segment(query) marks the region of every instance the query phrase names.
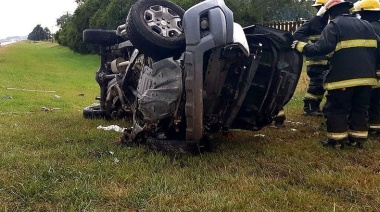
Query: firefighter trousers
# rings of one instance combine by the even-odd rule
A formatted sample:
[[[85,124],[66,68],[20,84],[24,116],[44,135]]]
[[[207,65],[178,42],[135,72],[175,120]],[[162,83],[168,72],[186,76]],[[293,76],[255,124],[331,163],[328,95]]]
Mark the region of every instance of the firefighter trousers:
[[[368,110],[370,102],[372,88],[369,86],[359,86],[342,89],[329,90],[326,96],[326,104],[324,105],[323,112],[326,118],[327,134],[328,139],[334,141],[339,141],[346,140],[364,142],[368,136]]]
[[[369,109],[368,114],[369,112],[369,129],[375,131],[380,131],[380,88],[376,88],[372,90],[372,91]]]
[[[315,111],[320,111],[319,107],[324,95],[325,91],[323,87],[323,81],[325,70],[327,70],[329,66],[323,65],[313,65],[307,67],[307,74],[310,80],[305,97],[304,98],[304,112],[309,113]]]

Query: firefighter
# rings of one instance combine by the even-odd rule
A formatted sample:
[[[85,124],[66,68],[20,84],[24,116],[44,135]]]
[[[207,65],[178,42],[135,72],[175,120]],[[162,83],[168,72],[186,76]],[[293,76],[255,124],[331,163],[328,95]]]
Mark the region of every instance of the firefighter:
[[[369,22],[373,27],[376,33],[380,36],[380,4],[379,0],[362,0],[355,3],[353,13],[358,14],[360,18]],[[379,85],[374,86],[372,91],[369,109],[369,131],[376,132],[380,132],[380,83]],[[380,71],[378,66],[376,74],[379,79],[380,77]]]
[[[325,91],[323,87],[323,76],[325,71],[329,69],[328,62],[326,56],[315,56],[306,58],[307,74],[310,80],[304,99],[303,115],[322,116],[320,108],[320,104],[323,98]],[[317,15],[308,20],[305,24],[301,25],[294,33],[293,36],[294,40],[298,40],[300,41],[314,43],[319,40],[320,35],[322,31],[327,24],[328,20],[328,15],[324,13],[322,6],[329,0],[316,0],[312,6],[318,10]]]
[[[326,91],[327,89],[326,102],[323,109],[323,113],[326,118],[327,132],[327,140],[322,140],[321,145],[328,147],[341,148],[345,145],[361,148],[367,139],[368,135],[367,118],[368,120],[368,109],[372,90],[372,86],[377,84],[376,71],[377,46],[379,42],[378,38],[372,26],[366,21],[360,20],[349,14],[352,3],[341,0],[330,0],[325,4],[326,12],[329,16],[330,21],[322,32],[320,40],[313,44],[309,44],[301,41],[294,41],[292,47],[307,56],[327,55],[331,56],[329,61],[330,67],[325,76],[323,85]]]

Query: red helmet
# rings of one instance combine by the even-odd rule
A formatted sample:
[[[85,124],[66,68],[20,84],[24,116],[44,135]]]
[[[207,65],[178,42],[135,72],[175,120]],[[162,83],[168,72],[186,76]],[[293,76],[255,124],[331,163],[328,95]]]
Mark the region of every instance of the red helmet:
[[[337,5],[344,4],[349,5],[347,6],[351,7],[354,5],[350,2],[346,2],[343,0],[329,0],[325,5],[326,10],[328,10]]]

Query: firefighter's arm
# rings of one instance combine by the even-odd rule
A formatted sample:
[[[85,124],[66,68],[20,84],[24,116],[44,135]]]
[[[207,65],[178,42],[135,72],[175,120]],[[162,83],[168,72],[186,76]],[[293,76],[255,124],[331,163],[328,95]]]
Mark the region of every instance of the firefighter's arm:
[[[307,22],[303,24],[299,27],[297,29],[294,33],[293,36],[294,40],[298,40],[300,41],[307,42],[308,40],[309,33],[311,25],[310,19],[308,22],[307,20]]]
[[[296,43],[297,44],[293,44],[295,49],[303,54],[308,57],[326,55],[334,52],[335,48],[336,48],[338,35],[335,25],[331,23],[326,26],[321,35],[321,37],[316,43],[310,44],[303,42],[299,42],[295,41]]]

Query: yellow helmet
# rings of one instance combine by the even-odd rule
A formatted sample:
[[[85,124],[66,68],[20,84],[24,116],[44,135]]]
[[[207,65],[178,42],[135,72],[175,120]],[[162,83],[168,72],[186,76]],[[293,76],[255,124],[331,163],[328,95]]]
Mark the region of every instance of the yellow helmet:
[[[380,11],[380,4],[379,0],[362,0],[360,1],[359,1],[354,4],[354,8],[353,12],[368,11]]]
[[[318,6],[322,6],[329,0],[316,0],[314,4],[310,6],[316,7]]]

